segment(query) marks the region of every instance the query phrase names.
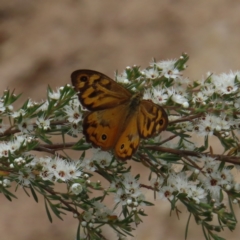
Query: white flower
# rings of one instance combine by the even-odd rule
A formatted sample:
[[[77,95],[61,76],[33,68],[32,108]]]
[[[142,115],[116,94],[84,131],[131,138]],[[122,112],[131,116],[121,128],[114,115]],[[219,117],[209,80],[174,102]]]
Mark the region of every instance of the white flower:
[[[88,222],[90,222],[93,218],[93,209],[88,209],[88,211],[85,211],[83,214],[83,219]]]
[[[31,162],[27,164],[27,166],[32,167],[33,167],[33,168],[38,166],[42,167],[46,167],[51,161],[53,159],[48,156],[46,157],[41,157],[39,158],[35,156]]]
[[[155,79],[159,77],[159,73],[156,69],[150,68],[151,69],[147,69],[143,70],[143,72],[146,78],[153,79]]]
[[[179,70],[176,68],[172,70],[168,70],[168,71],[164,73],[164,71],[161,73],[165,76],[163,77],[170,78],[174,79],[178,77],[179,77]]]
[[[238,192],[240,192],[240,183],[235,183],[234,186],[234,190]]]
[[[0,133],[4,133],[6,130],[8,126],[9,128],[9,125],[7,125],[1,122],[0,125]]]
[[[80,122],[82,118],[82,114],[80,114],[79,109],[80,108],[76,107],[73,108],[67,105],[64,108],[65,113],[67,114],[67,118],[70,123],[74,123],[76,124]]]
[[[75,184],[72,184],[70,188],[70,192],[72,192],[76,195],[80,194],[81,193],[83,189],[82,185],[78,183],[73,183]]]
[[[80,169],[80,163],[76,161],[74,162],[68,162],[68,164],[66,168],[67,168],[67,173],[69,177],[69,179],[78,179],[82,174],[81,170]],[[65,162],[67,161],[62,160]]]
[[[126,184],[125,187],[125,193],[129,196],[127,197],[131,197],[135,198],[141,195],[142,193],[140,189],[139,183],[135,182],[131,183],[133,184]]]
[[[56,100],[58,100],[60,98],[61,94],[60,89],[56,89],[58,90],[55,92],[54,91],[52,92],[48,91],[48,94],[49,98]]]
[[[47,181],[47,180],[52,181],[54,176],[54,172],[49,169],[50,168],[44,167],[43,168],[40,172],[39,176],[44,180]]]
[[[166,94],[166,89],[163,89],[159,86],[157,86],[151,89],[148,89],[144,94],[143,98],[146,99],[150,99],[155,103],[161,105],[165,104],[167,101],[169,97],[167,93]]]
[[[189,103],[187,102],[183,102],[182,106],[184,107],[182,108],[188,108],[189,107]]]
[[[60,180],[65,182],[72,179],[77,178],[82,175],[81,174],[81,173],[74,164],[75,163],[70,163],[65,160],[62,159],[58,157],[56,157],[52,162],[52,170],[54,175],[56,179],[54,180]]]
[[[137,198],[135,198],[134,206],[146,206],[146,203],[144,202],[146,199],[145,195],[144,194],[140,194]]]
[[[0,113],[1,113],[5,112],[6,108],[7,107],[5,107],[3,102],[0,102]]]
[[[18,128],[21,132],[26,133],[28,133],[32,131],[33,129],[33,124],[31,123],[31,119],[22,119],[22,121],[18,124]]]
[[[195,103],[203,103],[207,101],[208,97],[207,96],[202,93],[204,92],[196,92],[198,93],[194,93],[192,98],[192,102]]]
[[[20,109],[17,111],[12,113],[11,116],[13,118],[17,118],[21,116],[24,116],[26,113],[26,111],[22,109]]]
[[[20,165],[25,163],[25,160],[21,157],[17,157],[19,158],[15,158],[14,161],[15,164]]]
[[[220,184],[223,185],[227,184],[228,185],[232,185],[233,183],[233,176],[230,170],[226,168],[225,168],[220,172],[219,172],[221,179]]]
[[[183,96],[179,94],[176,93],[172,95],[171,99],[175,102],[182,105],[184,104],[184,106],[187,102],[187,99]]]
[[[220,187],[221,182],[221,178],[218,171],[218,173],[216,173],[214,172],[203,180],[201,180],[205,189],[209,191],[213,199],[216,199],[214,200],[219,201],[220,199],[220,195],[221,185]]]
[[[82,220],[81,225],[82,227],[86,227],[87,226],[87,222],[83,221]]]
[[[185,173],[181,172],[183,173],[174,174],[170,174],[168,179],[167,182],[168,186],[170,186],[174,189],[181,193],[187,193],[190,185],[188,178]]]
[[[213,135],[213,132],[215,127],[213,125],[212,119],[210,115],[208,115],[197,124],[198,128],[198,134],[202,136],[204,136],[209,135],[209,136]],[[196,130],[196,125],[195,128]]]
[[[151,185],[154,189],[159,190],[161,187],[164,181],[164,179],[165,178],[161,177],[159,178],[155,179],[157,178],[152,178],[151,181]]]
[[[47,100],[44,102],[40,104],[42,104],[40,108],[39,109],[39,110],[44,111],[46,111],[48,109],[49,103]]]
[[[72,123],[70,126],[69,133],[74,136],[77,136],[81,131],[82,133],[82,126],[80,124]]]
[[[36,121],[36,124],[39,126],[37,127],[44,129],[42,130],[46,130],[50,129],[50,119],[44,119],[43,117],[39,117]]]
[[[178,74],[177,78],[174,79],[175,83],[177,83],[179,85],[183,85],[183,84],[187,85],[191,85],[192,82],[188,79],[190,78],[183,77],[179,75]]]
[[[116,81],[120,83],[127,84],[130,82],[128,78],[127,79],[127,74],[125,70],[124,72],[119,75],[118,76],[115,72],[115,77]]]
[[[215,158],[202,156],[202,160],[205,162],[204,165],[204,169],[208,175],[212,173],[217,172],[220,164],[217,162]]]
[[[30,99],[28,99],[27,108],[29,108],[33,107],[36,103],[35,103]]]
[[[114,199],[115,203],[119,203],[124,206],[125,205],[127,204],[128,196],[122,188],[119,188],[116,193],[114,197]]]
[[[77,96],[70,101],[69,102],[69,106],[71,106],[73,110],[74,109],[77,108],[78,109],[81,105]]]
[[[5,178],[4,180],[3,178],[3,186],[6,187],[10,187],[11,185],[11,181],[10,180]]]
[[[236,76],[232,71],[231,73],[227,74],[224,73],[219,75],[212,75],[211,78],[212,82],[215,86],[216,92],[220,94],[230,94],[235,92],[238,90],[238,86],[235,84],[235,80]]]
[[[11,149],[10,144],[2,143],[0,143],[0,157],[8,157],[8,153],[9,151],[12,152]]]
[[[14,108],[13,107],[12,105],[8,105],[7,108],[8,110],[12,112]]]
[[[97,169],[97,167],[96,167],[93,159],[84,159],[82,163],[81,164],[81,168],[87,171],[95,172]]]
[[[154,66],[154,65],[161,69],[162,70],[161,75],[165,76],[166,78],[170,78],[174,79],[178,77],[179,75],[179,71],[176,67],[175,69],[175,64],[177,60],[173,59],[175,60],[170,60],[162,61],[154,63],[150,63],[150,66]]]
[[[169,97],[171,97],[172,100],[177,103],[183,105],[181,104],[186,104],[188,101],[188,99],[184,96],[178,93],[176,90],[172,89],[167,89],[167,90]]]
[[[23,171],[25,172],[19,171],[18,175],[19,173],[18,177],[19,183],[24,186],[29,186],[31,184],[31,180],[32,182],[35,178],[35,175],[31,173],[31,170],[29,169],[25,170]]]
[[[187,197],[192,199],[198,204],[203,200],[206,198],[207,194],[203,188],[195,186],[196,185],[191,185],[188,190]]]
[[[207,97],[211,97],[214,93],[215,92],[215,88],[213,84],[211,83],[204,83],[201,91],[203,95],[202,98],[205,99],[205,95]]]
[[[199,135],[212,135],[214,130],[218,131],[225,130],[229,130],[231,125],[234,124],[231,122],[226,120],[226,116],[222,115],[223,116],[217,116],[208,114],[200,120],[197,125]]]
[[[173,187],[169,186],[165,186],[161,188],[159,192],[158,190],[158,195],[160,199],[166,199],[173,200],[174,196],[173,193],[175,190]]]
[[[108,217],[114,215],[115,215],[112,210],[108,209],[104,204],[98,201],[94,201],[96,202],[93,202],[93,204],[95,208],[95,215],[97,218],[98,219],[102,221],[107,221],[109,220]]]
[[[30,165],[34,168],[35,167],[41,166],[43,168],[40,172],[40,176],[45,180],[57,181],[60,180],[65,182],[70,180],[75,179],[80,177],[82,173],[80,170],[80,164],[77,162],[69,162],[64,159],[63,159],[58,156],[54,156],[56,157],[52,159],[48,157],[44,158],[35,158]]]
[[[101,151],[99,150],[95,150],[93,153],[93,160],[94,160],[99,164],[101,168],[105,168],[109,166],[112,161],[113,156],[108,152]]]
[[[8,146],[10,151],[13,152],[17,150],[22,146],[26,146],[27,138],[28,137],[23,135],[19,135],[15,137],[15,139],[9,142],[8,141]]]
[[[138,181],[129,173],[126,173],[122,174],[121,178],[124,180],[122,181],[124,186],[126,187],[127,186],[128,188],[128,184],[130,186],[136,183],[138,184]]]

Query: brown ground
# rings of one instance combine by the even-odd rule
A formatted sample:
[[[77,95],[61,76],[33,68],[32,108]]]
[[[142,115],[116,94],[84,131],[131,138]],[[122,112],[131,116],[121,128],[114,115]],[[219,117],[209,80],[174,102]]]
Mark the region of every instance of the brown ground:
[[[19,93],[23,92],[22,103],[28,96],[37,101],[45,98],[47,85],[50,84],[53,88],[58,87],[70,82],[70,75],[72,71],[81,68],[87,68],[97,70],[112,76],[117,68],[121,72],[126,66],[136,64],[145,67],[154,56],[159,61],[179,57],[182,52],[186,52],[190,55],[189,68],[184,75],[194,79],[201,78],[207,71],[226,72],[239,69],[240,43],[239,19],[240,6],[238,0],[204,0],[200,1],[184,0],[180,1],[172,0],[168,1],[152,0],[145,1],[135,0],[128,1],[86,0],[43,0],[39,1],[23,0],[0,0],[0,86],[2,91],[7,88],[14,89]],[[28,198],[20,188],[17,193],[18,199],[11,203],[1,194],[0,240],[31,240],[46,239],[57,240],[74,239],[77,224],[70,214],[62,222],[55,218],[53,224],[48,222],[42,198],[37,205],[32,198]],[[176,239],[184,239],[184,234],[187,217],[186,211],[183,207],[179,221],[175,215],[169,218],[169,204],[162,201],[156,201],[156,206],[145,210],[149,215],[135,233],[135,239],[148,239],[152,240],[159,239],[171,240]],[[203,239],[200,227],[191,222],[188,239]],[[239,236],[240,230],[236,230],[233,234],[225,231],[224,236],[230,239],[235,239]],[[113,239],[111,234],[106,235]]]

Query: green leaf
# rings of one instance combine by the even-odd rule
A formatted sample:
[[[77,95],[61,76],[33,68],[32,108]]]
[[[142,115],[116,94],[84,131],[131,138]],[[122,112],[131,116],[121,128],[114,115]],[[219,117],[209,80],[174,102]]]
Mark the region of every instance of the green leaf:
[[[186,227],[185,232],[185,239],[187,239],[188,232],[189,226],[190,221],[192,214],[190,213],[188,218]]]
[[[45,206],[48,218],[51,223],[52,223],[52,218],[49,210],[47,204],[46,198],[44,198]]]
[[[66,214],[63,212],[59,211],[58,206],[59,205],[55,205],[51,203],[49,203],[50,206],[55,215],[60,219],[63,220],[61,216],[59,215],[62,214]]]
[[[11,199],[11,197],[17,199],[17,197],[6,189],[7,188],[2,188],[1,190],[5,196],[9,201],[13,201]]]
[[[80,221],[79,221],[77,230],[76,239],[77,240],[81,240],[80,237]]]
[[[31,192],[35,201],[38,202],[38,198],[31,184],[30,185]]]
[[[147,201],[141,201],[147,205],[145,206],[153,206],[156,205],[152,203]]]
[[[53,143],[49,140],[49,136],[48,138],[47,136],[43,134],[39,134],[38,137],[44,142],[48,144],[52,144]]]

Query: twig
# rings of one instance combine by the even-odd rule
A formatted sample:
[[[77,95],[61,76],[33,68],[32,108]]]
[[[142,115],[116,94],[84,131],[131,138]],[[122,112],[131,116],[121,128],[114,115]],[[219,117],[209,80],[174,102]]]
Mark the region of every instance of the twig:
[[[152,150],[161,152],[165,152],[177,155],[184,156],[192,156],[200,158],[201,157],[204,155],[204,156],[208,156],[216,159],[217,160],[240,165],[240,157],[230,156],[216,154],[202,153],[192,151],[184,150],[173,149],[164,147],[148,145],[146,145],[143,147]]]

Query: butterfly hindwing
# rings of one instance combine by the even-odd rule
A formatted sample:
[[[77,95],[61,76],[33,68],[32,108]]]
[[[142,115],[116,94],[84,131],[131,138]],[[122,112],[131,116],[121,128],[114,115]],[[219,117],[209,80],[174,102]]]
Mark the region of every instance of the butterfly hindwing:
[[[99,147],[103,150],[109,150],[114,147],[119,136],[122,131],[123,125],[119,123],[121,123],[122,119],[126,118],[126,105],[120,105],[116,107],[109,109],[96,111],[92,112],[88,112],[84,119],[83,124],[83,132],[86,137],[87,142],[91,142],[94,147]]]
[[[138,118],[138,126],[139,134],[141,138],[148,138],[152,136],[157,134],[166,129],[168,122],[168,118],[166,113],[163,108],[156,104],[155,104],[150,100],[142,100],[140,104],[138,115],[137,120]]]
[[[137,112],[133,112],[129,117],[126,122],[124,127],[118,139],[114,148],[114,153],[117,158],[122,160],[126,160],[131,158],[132,156],[136,151],[139,145],[140,141],[140,137],[138,132],[137,119]]]

